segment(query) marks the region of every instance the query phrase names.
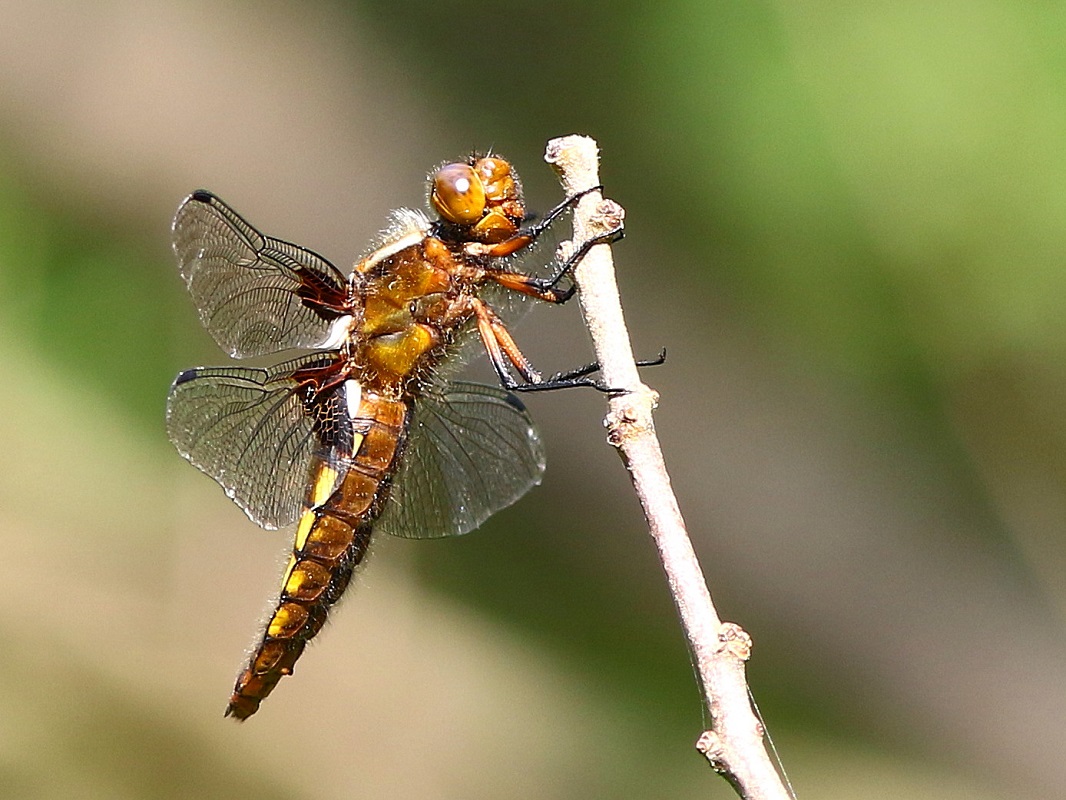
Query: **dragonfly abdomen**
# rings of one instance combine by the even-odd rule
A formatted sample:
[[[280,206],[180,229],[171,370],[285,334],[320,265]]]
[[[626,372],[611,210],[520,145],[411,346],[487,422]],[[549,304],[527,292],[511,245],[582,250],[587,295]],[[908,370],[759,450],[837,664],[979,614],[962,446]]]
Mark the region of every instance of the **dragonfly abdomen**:
[[[338,486],[337,466],[322,462],[315,464],[305,507],[297,526],[292,554],[283,578],[280,595],[255,653],[239,677],[225,715],[242,720],[254,714],[283,676],[291,674],[307,643],[320,631],[326,620],[331,606],[343,595],[354,569],[365,556],[373,525],[387,497],[389,482],[402,450],[409,413],[408,403],[384,400],[369,394],[361,399],[352,423],[356,426],[354,456]]]

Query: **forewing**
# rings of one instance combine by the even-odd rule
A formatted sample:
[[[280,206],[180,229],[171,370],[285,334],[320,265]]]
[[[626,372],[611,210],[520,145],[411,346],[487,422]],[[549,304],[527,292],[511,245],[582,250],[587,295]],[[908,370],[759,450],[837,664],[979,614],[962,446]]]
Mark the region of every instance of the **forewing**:
[[[237,358],[258,356],[295,348],[314,348],[329,340],[332,322],[347,313],[346,279],[331,263],[310,250],[261,234],[216,196],[202,190],[193,193],[180,205],[173,222],[173,246],[181,274],[199,310],[202,323],[222,349]]]
[[[313,460],[324,461],[337,469],[336,488],[343,479],[351,460],[352,428],[346,409],[343,383],[308,405],[292,373],[301,368],[318,367],[329,362],[321,356],[309,356],[268,369],[236,368],[197,368],[179,374],[171,389],[167,407],[168,435],[182,456],[216,481],[253,521],[265,528],[278,528],[296,520],[304,501]]]
[[[379,521],[379,527],[387,533],[403,537],[428,538],[462,534],[477,528],[492,514],[516,501],[541,480],[545,465],[542,442],[525,408],[515,396],[498,388],[469,382],[453,382],[442,391],[431,392],[417,401],[402,465],[394,479],[389,499]]]

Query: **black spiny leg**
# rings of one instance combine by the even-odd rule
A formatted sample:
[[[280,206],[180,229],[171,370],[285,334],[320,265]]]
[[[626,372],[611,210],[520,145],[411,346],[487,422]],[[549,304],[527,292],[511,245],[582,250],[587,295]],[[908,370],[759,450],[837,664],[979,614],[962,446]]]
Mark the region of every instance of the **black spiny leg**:
[[[543,291],[555,290],[554,288],[564,276],[569,274],[572,270],[588,253],[595,246],[602,244],[612,244],[624,238],[624,227],[620,226],[605,233],[588,239],[557,268],[555,273],[548,278],[534,279],[533,284]],[[573,294],[576,288],[572,283],[570,287],[560,294],[565,294],[567,301]]]
[[[558,373],[543,381],[506,386],[509,390],[522,392],[537,391],[550,391],[583,386],[593,388],[609,395],[615,396],[625,394],[627,390],[619,388],[607,386],[602,379],[595,379],[587,377],[601,369],[599,362],[592,363],[569,371]],[[662,365],[666,359],[666,350],[664,347],[656,358],[635,362],[638,368]]]
[[[553,208],[547,212],[541,220],[519,231],[515,236],[529,236],[531,241],[536,239],[550,227],[559,216],[572,207],[581,199],[592,192],[601,190],[605,187],[601,184],[581,191],[565,198]]]

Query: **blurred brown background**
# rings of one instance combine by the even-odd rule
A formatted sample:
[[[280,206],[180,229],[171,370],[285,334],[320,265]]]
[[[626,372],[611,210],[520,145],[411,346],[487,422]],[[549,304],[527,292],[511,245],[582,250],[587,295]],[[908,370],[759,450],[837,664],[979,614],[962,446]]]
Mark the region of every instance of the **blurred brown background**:
[[[0,2],[0,577],[0,798],[449,798],[732,797],[691,748],[703,722],[678,624],[623,470],[602,439],[603,398],[579,392],[529,398],[548,445],[546,484],[471,536],[439,542],[379,541],[334,622],[255,718],[242,727],[222,718],[226,697],[283,565],[288,535],[258,531],[215,485],[175,455],[163,434],[163,398],[178,369],[226,361],[199,326],[169,253],[169,220],[180,199],[197,186],[213,189],[265,231],[313,247],[343,267],[358,257],[393,207],[423,202],[425,174],[439,162],[491,145],[520,167],[530,206],[546,210],[561,192],[540,154],[548,137],[583,131],[601,142],[608,193],[627,208],[627,239],[614,251],[637,352],[671,356],[645,378],[663,394],[657,423],[678,494],[720,610],[756,637],[751,683],[801,798],[1056,798],[1066,785],[1066,145],[1066,7],[995,0],[871,5],[806,2],[521,3],[251,2],[193,0],[85,2]],[[575,308],[530,313],[515,335],[549,373],[588,358]]]

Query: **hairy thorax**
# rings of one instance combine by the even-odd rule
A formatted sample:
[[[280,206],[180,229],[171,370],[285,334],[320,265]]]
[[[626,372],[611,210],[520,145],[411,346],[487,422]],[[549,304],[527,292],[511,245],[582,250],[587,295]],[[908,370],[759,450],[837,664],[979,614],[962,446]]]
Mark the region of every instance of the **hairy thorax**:
[[[465,257],[435,237],[427,237],[372,263],[365,275],[363,313],[351,332],[352,355],[359,372],[354,376],[367,389],[387,397],[400,398],[416,392],[424,379],[447,353],[447,349],[472,316],[471,300],[477,292],[476,268],[467,265]]]

